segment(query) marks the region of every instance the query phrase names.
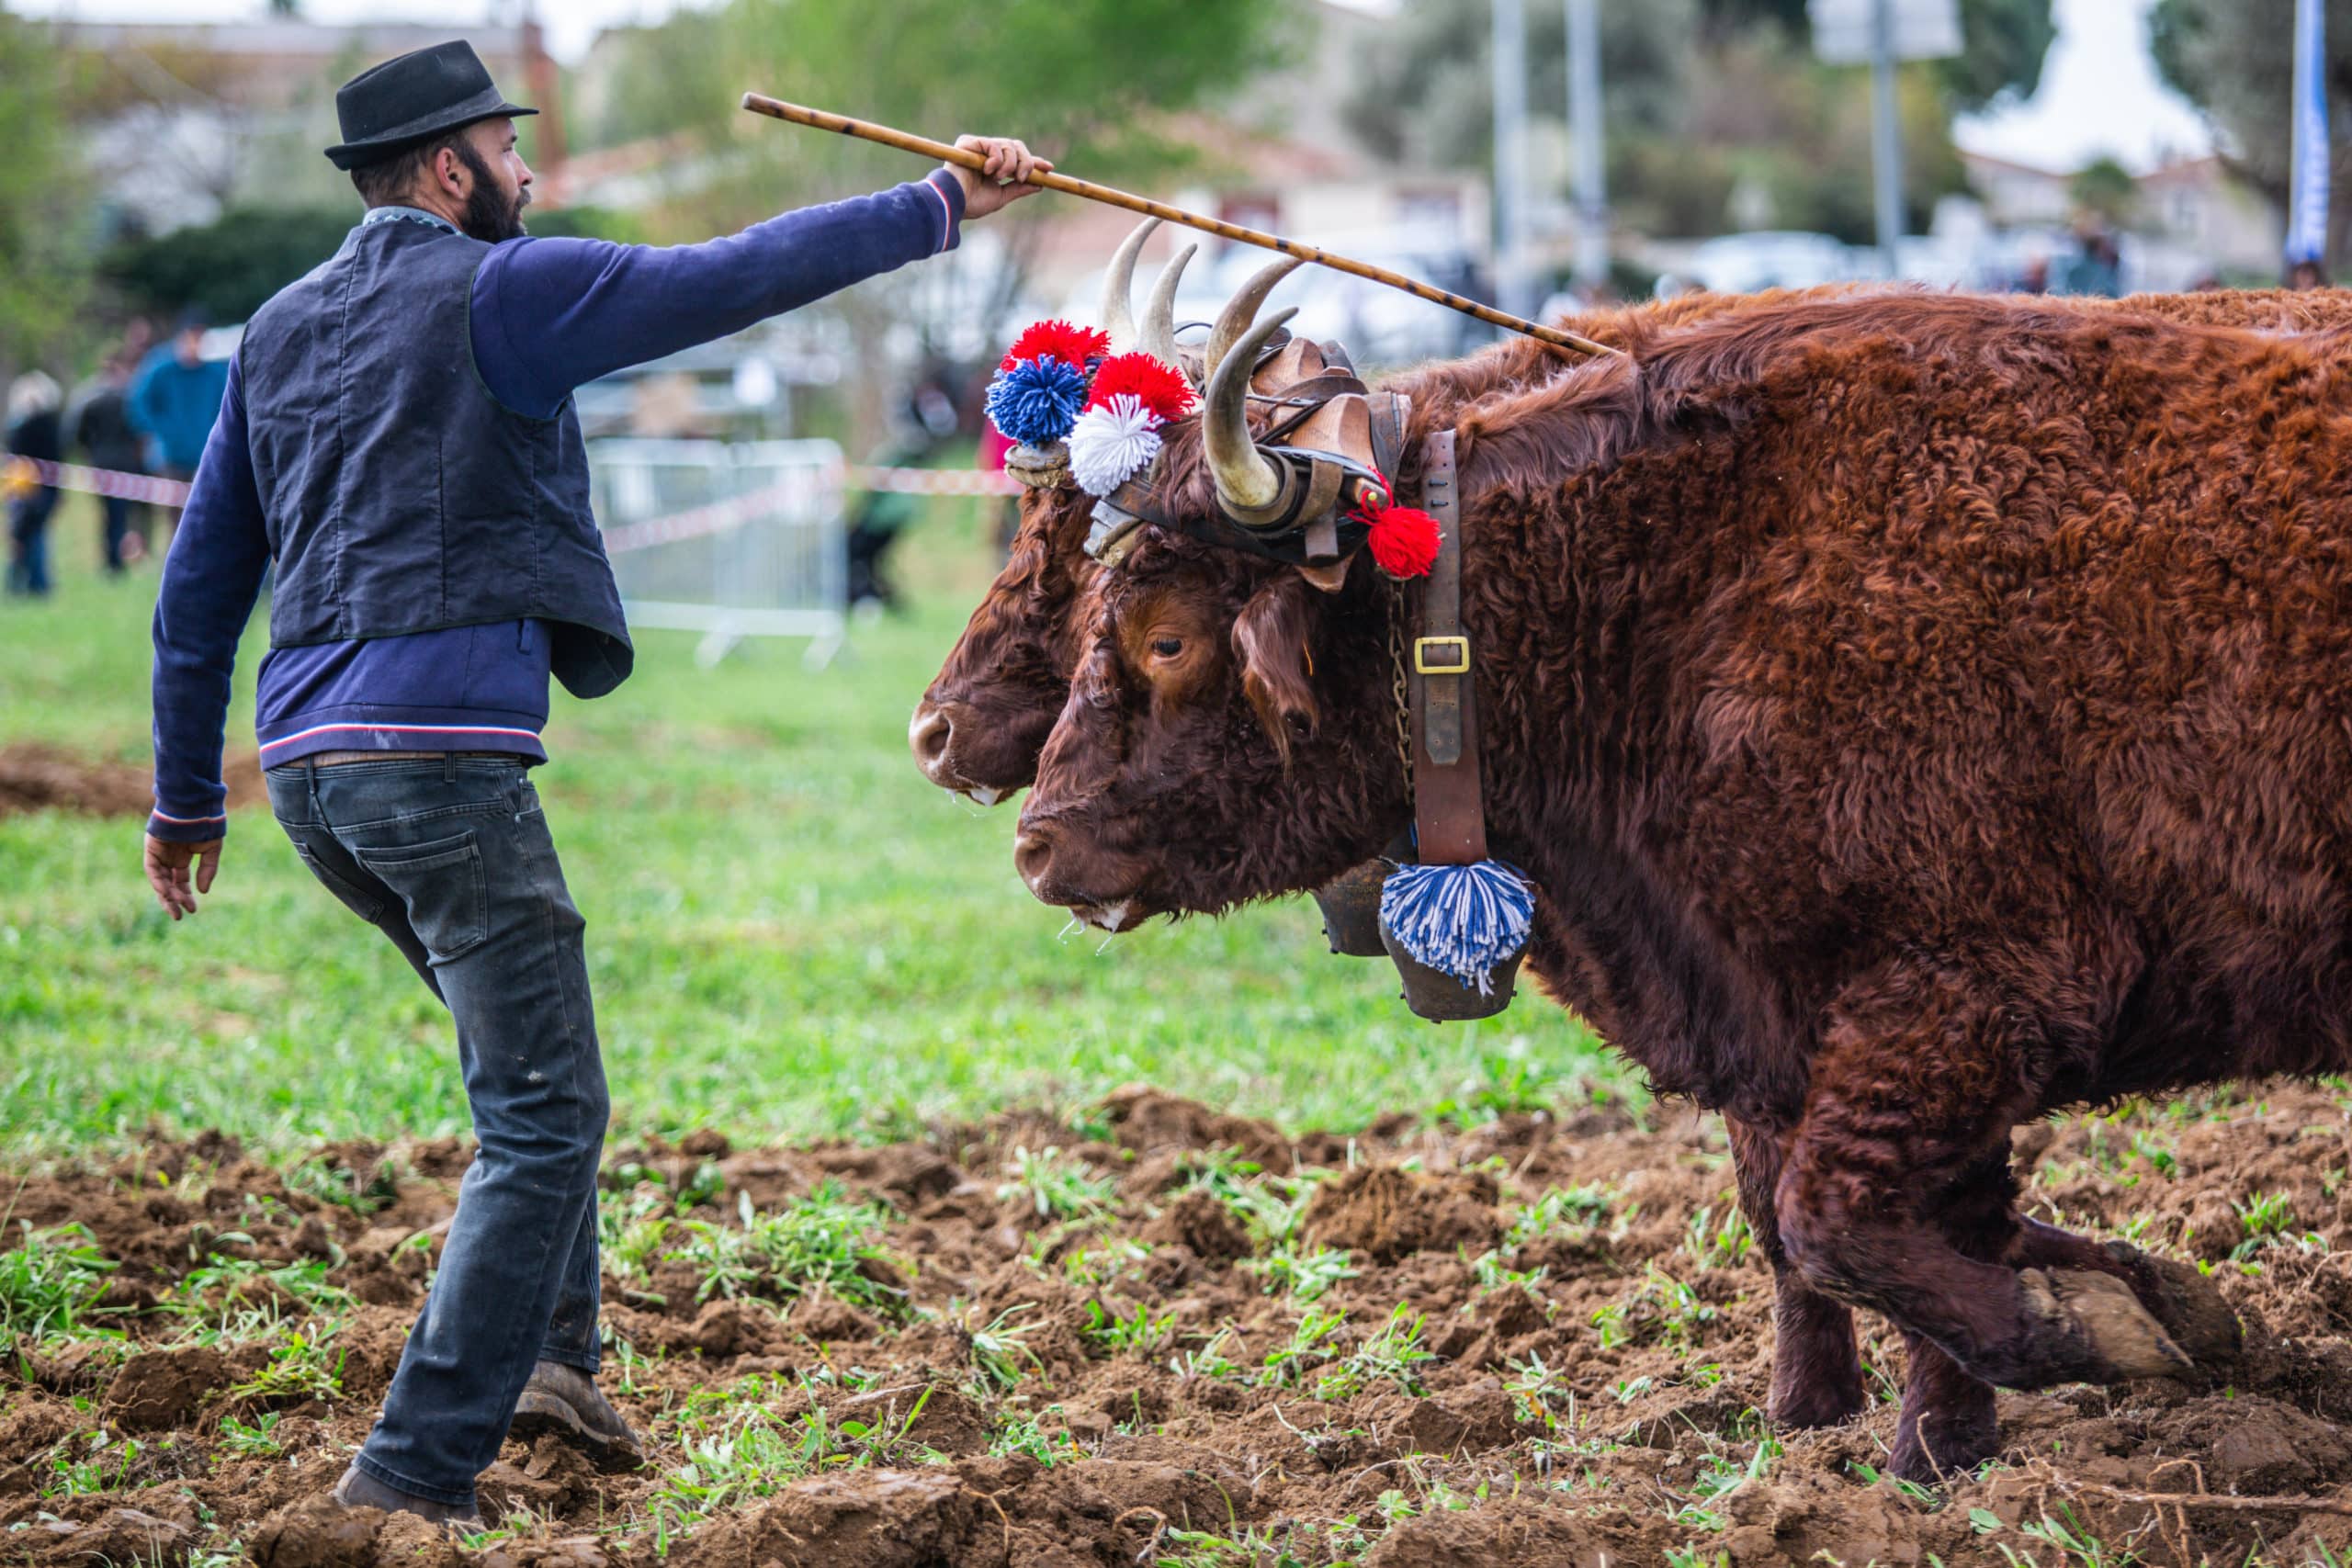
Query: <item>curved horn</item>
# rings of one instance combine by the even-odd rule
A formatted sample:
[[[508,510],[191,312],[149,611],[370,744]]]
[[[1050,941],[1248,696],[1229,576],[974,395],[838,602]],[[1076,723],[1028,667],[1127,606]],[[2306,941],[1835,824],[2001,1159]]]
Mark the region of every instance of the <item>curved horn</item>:
[[[1161,221],[1155,217],[1148,219],[1130,232],[1114,252],[1106,276],[1099,315],[1100,325],[1110,336],[1112,353],[1125,353],[1136,345],[1136,331],[1131,309],[1132,277],[1141,248]]]
[[[1227,511],[1244,522],[1275,508],[1283,497],[1283,473],[1259,451],[1246,419],[1246,398],[1258,356],[1267,341],[1298,312],[1294,306],[1258,324],[1216,361],[1204,400],[1202,420],[1204,446],[1211,464],[1217,493]],[[1220,334],[1233,313],[1230,306],[1219,324]]]
[[[1304,258],[1286,257],[1267,265],[1252,276],[1230,299],[1213,328],[1204,355],[1204,376],[1212,378],[1232,346],[1243,336],[1272,288],[1305,262]]]
[[[1189,244],[1177,254],[1158,276],[1146,306],[1138,346],[1169,366],[1178,365],[1173,313],[1176,294],[1182,273],[1198,250],[1198,244]]]

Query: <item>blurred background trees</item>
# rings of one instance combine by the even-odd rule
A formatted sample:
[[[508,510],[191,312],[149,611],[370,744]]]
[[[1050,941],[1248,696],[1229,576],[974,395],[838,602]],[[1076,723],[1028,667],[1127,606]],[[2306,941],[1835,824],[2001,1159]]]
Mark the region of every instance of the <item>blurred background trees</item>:
[[[1729,226],[1819,231],[1859,244],[1871,238],[1869,107],[1851,73],[1823,67],[1812,58],[1804,0],[1649,0],[1601,7],[1603,74],[1608,89],[1610,186],[1623,222],[1657,234],[1706,234]],[[1419,0],[1367,44],[1344,113],[1352,130],[1394,155],[1483,164],[1491,156],[1488,0]],[[1923,228],[1937,198],[1964,188],[1949,128],[1954,112],[2034,92],[2053,30],[2049,0],[1962,0],[1967,51],[1954,60],[1905,68],[1901,84],[1908,196],[1915,231]],[[1530,101],[1539,115],[1566,102],[1564,13],[1554,5],[1529,6]]]
[[[884,27],[870,8],[826,0],[735,0],[709,13],[684,13],[626,37],[602,97],[582,118],[579,144],[589,149],[667,134],[689,138],[719,164],[675,214],[686,228],[732,227],[798,202],[877,187],[921,173],[904,154],[847,139],[819,137],[744,117],[737,104],[746,87],[948,138],[967,130],[1021,135],[1044,154],[1084,165],[1094,177],[1139,179],[1183,166],[1194,154],[1168,127],[1168,117],[1231,93],[1252,74],[1280,64],[1301,39],[1302,11],[1270,0],[1002,0],[979,7],[956,0],[897,0]]]
[[[0,11],[0,365],[34,363],[52,357],[67,346],[77,330],[78,308],[86,288],[86,187],[65,125],[64,104],[72,67],[54,47],[50,30]]]
[[[2150,17],[2151,42],[2158,70],[2173,87],[2205,111],[2230,135],[2230,159],[2245,176],[2283,206],[2289,187],[2291,152],[2290,103],[2286,85],[2291,79],[2293,54],[2292,6],[2235,0],[2157,0]],[[2330,46],[2325,76],[2339,178],[2348,166],[2344,151],[2346,131],[2352,131],[2352,0],[2326,0],[2325,21]],[[2332,205],[2330,252],[2341,257],[2352,237],[2352,204],[2340,199]]]

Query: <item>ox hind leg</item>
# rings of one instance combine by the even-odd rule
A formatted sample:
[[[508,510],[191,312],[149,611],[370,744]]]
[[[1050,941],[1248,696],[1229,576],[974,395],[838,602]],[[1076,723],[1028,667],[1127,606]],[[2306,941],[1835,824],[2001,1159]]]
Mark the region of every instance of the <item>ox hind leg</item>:
[[[2184,1370],[2188,1359],[2113,1273],[2075,1269],[2018,1269],[2006,1260],[2018,1236],[2007,1164],[2009,1130],[2039,1100],[2030,1077],[2030,1020],[1964,972],[1911,964],[1890,965],[1847,991],[1827,1019],[1805,1104],[1776,1192],[1779,1224],[1789,1256],[1816,1290],[1886,1314],[1904,1333],[1941,1351],[1952,1368],[1915,1352],[1903,1423],[1912,1437],[1896,1472],[1919,1480],[1985,1457],[1994,1439],[1986,1383],[2028,1390],[2069,1382],[2106,1382]]]
[[[1775,1288],[1773,1362],[1768,1416],[1775,1425],[1788,1429],[1837,1426],[1859,1415],[1867,1404],[1850,1307],[1815,1289],[1792,1263],[1782,1244],[1775,1209],[1775,1194],[1784,1161],[1786,1137],[1726,1116],[1741,1211],[1773,1271]]]

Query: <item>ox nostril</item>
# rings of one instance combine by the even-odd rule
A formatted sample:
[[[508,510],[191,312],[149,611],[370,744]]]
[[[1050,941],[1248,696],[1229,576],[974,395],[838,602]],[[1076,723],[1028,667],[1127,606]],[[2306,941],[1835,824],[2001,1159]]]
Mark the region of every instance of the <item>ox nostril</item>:
[[[952,720],[945,712],[926,704],[918,708],[910,726],[909,741],[918,764],[928,773],[938,768],[944,761],[951,741],[953,729]]]
[[[1043,832],[1023,832],[1016,841],[1013,853],[1017,872],[1033,890],[1042,884],[1052,859],[1052,848],[1048,839]]]

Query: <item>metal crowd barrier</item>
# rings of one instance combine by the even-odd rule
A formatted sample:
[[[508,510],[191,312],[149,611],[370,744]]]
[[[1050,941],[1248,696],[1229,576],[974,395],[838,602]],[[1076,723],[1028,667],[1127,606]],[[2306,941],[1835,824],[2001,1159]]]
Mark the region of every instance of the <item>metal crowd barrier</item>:
[[[811,669],[827,666],[843,644],[847,623],[847,567],[843,500],[845,468],[841,449],[829,440],[743,443],[626,438],[595,441],[589,446],[594,506],[631,625],[702,632],[696,661],[709,667],[746,637],[807,638],[805,660]]]

